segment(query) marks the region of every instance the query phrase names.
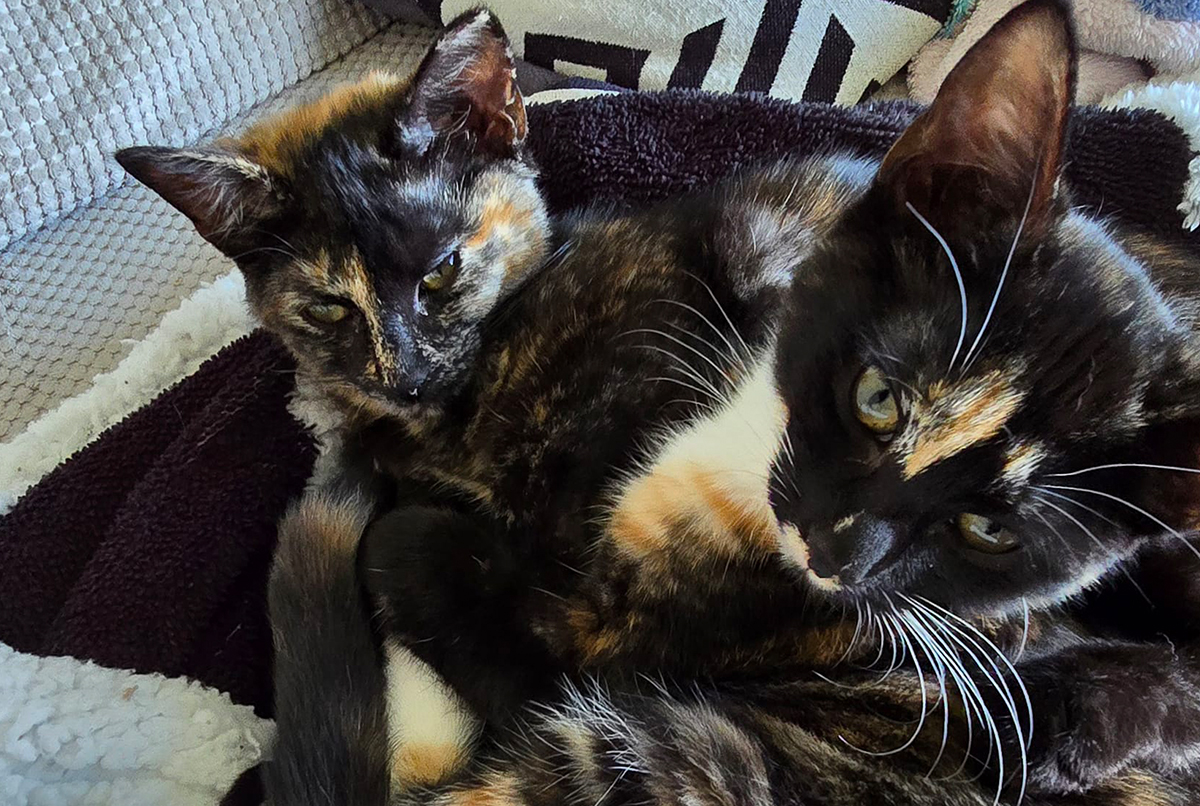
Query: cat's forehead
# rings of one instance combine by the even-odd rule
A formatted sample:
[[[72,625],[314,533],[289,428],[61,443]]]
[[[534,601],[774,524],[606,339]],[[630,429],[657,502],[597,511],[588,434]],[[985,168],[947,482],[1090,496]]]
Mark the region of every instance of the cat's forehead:
[[[979,445],[988,443],[1001,436],[1027,396],[1027,391],[1020,383],[1024,367],[1019,359],[980,375],[962,378],[943,377],[927,384],[924,389],[912,387],[908,394],[901,394],[905,412],[904,424],[889,448],[899,462],[903,478],[912,479],[934,465]]]

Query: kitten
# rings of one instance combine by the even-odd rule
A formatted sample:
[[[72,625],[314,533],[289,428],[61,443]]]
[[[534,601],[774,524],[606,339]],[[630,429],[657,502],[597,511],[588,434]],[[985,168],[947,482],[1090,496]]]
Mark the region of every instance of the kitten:
[[[430,486],[424,504],[390,513],[367,536],[364,579],[385,608],[383,625],[439,669],[471,705],[500,725],[490,756],[456,788],[419,795],[423,802],[772,802],[991,802],[969,783],[922,780],[930,766],[975,748],[980,758],[1007,721],[1004,779],[1026,743],[1029,720],[1009,672],[965,617],[1013,620],[1033,609],[1029,675],[1041,724],[1033,739],[1071,730],[1068,741],[1032,747],[1030,803],[1184,803],[1195,789],[1188,768],[1197,726],[1193,663],[1160,654],[1165,645],[1090,640],[1052,612],[1170,532],[1122,506],[1054,509],[1050,475],[1117,463],[1188,465],[1198,446],[1190,304],[1154,279],[1176,259],[1114,235],[1069,207],[1058,177],[1075,64],[1068,11],[1050,0],[1034,0],[1011,13],[957,66],[936,101],[877,166],[824,161],[786,165],[632,217],[576,220],[562,227],[574,249],[513,297],[489,334],[477,373],[444,414],[421,421],[419,453],[383,457],[396,476]],[[924,712],[925,683],[909,677],[879,689],[842,689],[863,679],[849,671],[830,683],[800,683],[852,653],[865,630],[870,656],[897,645],[944,685],[944,720],[902,721]],[[320,670],[282,658],[300,681],[278,696],[300,727],[289,768],[295,772],[335,734],[353,748],[366,739],[329,712],[304,708],[304,692],[321,689]],[[1167,522],[1188,523],[1197,490],[1192,482],[1136,472],[1130,502]],[[695,692],[637,692],[630,670],[701,682]],[[584,671],[601,675],[613,694],[559,693],[554,681]],[[366,442],[385,451],[408,426],[387,420],[361,424]],[[858,630],[809,605],[814,597],[872,614]],[[548,713],[505,735],[514,706],[540,701]],[[305,612],[282,598],[272,617],[298,630]],[[276,782],[299,803],[316,784],[281,775]],[[857,756],[840,741],[863,746],[900,746],[888,759]],[[350,696],[379,705],[379,683],[367,680]],[[274,588],[305,587],[284,563]],[[1128,727],[1113,745],[1088,741],[1095,725],[1103,736]],[[998,689],[999,707],[985,699],[972,675]],[[1170,773],[1184,788],[1134,769],[1145,765]],[[1151,708],[1128,695],[1135,686],[1152,687]],[[337,642],[309,649],[338,655]],[[963,735],[973,719],[988,729]]]
[[[116,154],[123,167],[190,218],[202,236],[236,262],[245,277],[250,304],[263,325],[285,341],[305,378],[345,406],[392,414],[451,395],[478,350],[481,322],[542,263],[549,236],[546,209],[536,185],[536,172],[524,148],[526,118],[508,40],[493,15],[476,9],[452,21],[409,80],[381,73],[258,124],[239,137],[205,148],[132,147]]]

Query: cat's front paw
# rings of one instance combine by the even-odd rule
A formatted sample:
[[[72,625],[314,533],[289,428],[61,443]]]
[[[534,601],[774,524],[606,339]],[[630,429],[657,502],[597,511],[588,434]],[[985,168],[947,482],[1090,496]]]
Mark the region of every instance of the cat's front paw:
[[[454,630],[500,593],[511,578],[503,540],[476,519],[447,507],[423,506],[400,506],[377,519],[364,535],[360,558],[363,576],[368,592],[382,607],[389,631],[408,643],[424,641],[438,634]]]
[[[1032,792],[1055,793],[1079,793],[1088,791],[1139,762],[1152,757],[1169,765],[1173,743],[1167,739],[1182,732],[1195,732],[1200,706],[1190,695],[1186,673],[1168,647],[1157,645],[1102,644],[1074,648],[1021,665],[1019,669],[1033,710],[1033,730],[1026,751],[1027,789]],[[1006,716],[1007,727],[1001,730],[1007,769],[1017,769],[1021,754],[1017,733]],[[1011,787],[1020,784],[1020,773],[1005,776]],[[1015,701],[1024,724],[1024,704],[1019,696]],[[1003,711],[994,707],[991,712],[997,716]],[[993,756],[990,772],[996,773]]]

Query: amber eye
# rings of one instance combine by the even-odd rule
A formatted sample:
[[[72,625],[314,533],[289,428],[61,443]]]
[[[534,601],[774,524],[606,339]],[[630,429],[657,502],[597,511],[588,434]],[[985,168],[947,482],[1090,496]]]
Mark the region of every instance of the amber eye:
[[[958,516],[957,525],[964,540],[972,549],[992,554],[1002,554],[1018,548],[1019,544],[1014,535],[1000,524],[992,519],[969,513],[963,513]]]
[[[453,281],[457,272],[459,261],[459,253],[455,251],[445,256],[436,267],[422,278],[422,285],[427,292],[438,292],[449,286]]]
[[[315,303],[306,307],[304,311],[307,316],[314,321],[323,324],[334,324],[344,319],[349,313],[349,307],[336,303]]]
[[[853,402],[857,419],[877,436],[887,439],[894,434],[900,419],[900,408],[898,400],[882,371],[876,367],[867,367],[861,373],[854,385]]]

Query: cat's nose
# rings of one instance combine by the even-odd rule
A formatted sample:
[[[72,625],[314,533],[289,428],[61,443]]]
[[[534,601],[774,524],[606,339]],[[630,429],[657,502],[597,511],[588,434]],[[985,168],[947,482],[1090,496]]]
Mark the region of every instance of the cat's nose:
[[[839,520],[832,526],[808,530],[805,534],[809,549],[808,561],[810,570],[819,577],[838,580],[842,585],[855,585],[868,581],[870,577],[887,567],[894,558],[901,538],[901,526],[897,522],[862,513]]]
[[[394,386],[396,394],[403,398],[407,398],[410,402],[415,401],[421,396],[422,388],[429,376],[431,368],[429,364],[409,361],[405,367],[399,372],[397,380]]]

